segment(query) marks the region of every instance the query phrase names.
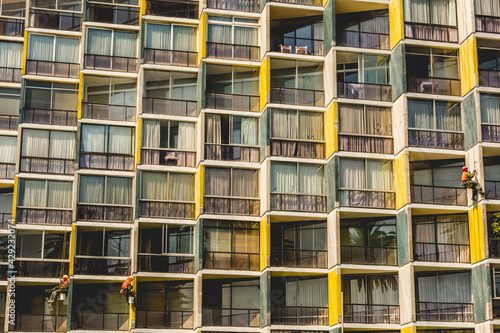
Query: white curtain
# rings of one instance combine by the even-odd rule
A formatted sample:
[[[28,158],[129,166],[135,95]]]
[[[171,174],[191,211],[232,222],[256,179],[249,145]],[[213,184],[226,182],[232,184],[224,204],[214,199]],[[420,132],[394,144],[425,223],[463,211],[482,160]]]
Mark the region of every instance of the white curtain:
[[[22,133],[22,139],[21,156],[26,157],[45,157],[45,158],[49,156],[49,131],[39,130],[24,129]]]
[[[366,169],[367,179],[367,188],[375,190],[392,190],[393,183],[392,168],[392,161],[374,160],[369,159],[366,164],[367,170]]]
[[[79,203],[104,203],[103,197],[104,193],[104,187],[105,177],[99,176],[85,176],[81,175],[79,179]]]
[[[356,159],[344,158],[340,160],[340,187],[348,189],[365,189],[365,159]]]
[[[258,118],[249,117],[234,117],[235,120],[239,118],[241,122],[240,135],[234,135],[234,143],[246,145],[258,145]]]
[[[143,120],[142,146],[146,148],[160,148],[160,120]]]
[[[233,190],[232,196],[240,197],[253,198],[258,197],[258,192],[257,171],[252,170],[238,169],[233,169],[232,182],[232,186]]]
[[[500,108],[499,97],[496,95],[489,95],[481,94],[480,97],[481,120],[483,123],[494,124],[500,124]]]
[[[123,205],[131,205],[131,189],[132,182],[131,178],[119,177],[107,177],[106,184],[106,204]]]
[[[344,104],[339,104],[340,131],[340,133],[359,134],[367,134],[366,126],[366,122],[364,109],[364,105]]]
[[[392,117],[390,108],[374,107],[367,106],[366,109],[366,134],[375,135],[379,135],[388,136],[392,135]]]
[[[179,122],[178,125],[178,138],[179,136],[178,145],[178,149],[183,150],[195,150],[195,123],[187,122]]]
[[[29,46],[28,59],[34,60],[49,61],[54,61],[54,38],[56,38],[52,36],[40,35],[31,34],[29,37],[29,42],[30,40]]]
[[[106,137],[105,133],[106,127],[101,125],[92,125],[86,124],[82,126],[82,132],[81,151],[85,152],[89,152],[102,153],[106,152],[106,141],[105,137]]]
[[[78,63],[78,50],[79,40],[72,38],[65,38],[57,37],[56,40],[55,61],[57,62],[74,63]]]
[[[179,51],[187,51],[194,52],[196,49],[196,28],[187,26],[183,26],[173,25],[173,49]]]
[[[46,207],[46,180],[32,180],[22,179],[20,183],[20,206],[27,207]]]
[[[141,172],[141,199],[150,200],[160,200],[164,201],[167,200],[167,173],[153,172]]]
[[[425,100],[408,100],[408,128],[427,129],[434,129],[433,106],[433,102]]]
[[[232,44],[231,31],[231,26],[226,25],[222,25],[208,24],[207,35],[207,42],[215,43],[228,44]]]
[[[205,185],[206,187],[205,194],[215,196],[230,196],[230,189],[231,169],[227,168],[206,168],[205,177]]]
[[[194,201],[194,179],[192,174],[176,173],[169,173],[168,186],[169,200],[178,201],[186,201],[190,202]]]
[[[319,165],[299,164],[299,171],[298,175],[299,185],[299,193],[314,194],[319,195],[324,193],[323,187],[324,181],[324,171],[323,167]]]
[[[398,283],[397,276],[370,276],[368,280],[369,300],[370,304],[391,305],[398,305],[399,303]]]
[[[22,68],[23,48],[23,43],[6,42],[0,41],[0,67],[13,68]],[[30,50],[31,52],[31,47]]]
[[[221,119],[220,115],[208,115],[207,113],[206,118],[206,143],[213,143],[217,144],[221,143]]]
[[[132,154],[132,128],[128,127],[109,126],[108,130],[109,132],[109,144],[108,151],[109,153],[124,154]]]
[[[16,159],[17,141],[17,137],[15,136],[0,136],[0,163],[15,163]]]
[[[170,50],[171,46],[171,25],[147,24],[146,35],[146,48],[164,50]]]
[[[50,136],[50,150],[49,157],[51,158],[66,159],[71,160],[75,158],[75,141],[73,132],[63,131],[51,131]]]
[[[273,109],[271,118],[272,124],[272,131],[271,136],[274,138],[292,139],[296,139],[298,134],[297,111],[293,110],[289,110]]]
[[[72,191],[73,183],[70,181],[66,182],[58,181],[48,181],[47,200],[47,207],[60,208],[71,208],[72,196]]]
[[[457,25],[456,18],[457,17],[455,0],[432,0],[428,2],[430,2],[431,21],[430,23],[440,25],[455,26]]]
[[[254,46],[258,45],[258,35],[257,30],[256,28],[244,27],[235,26],[234,29],[234,44],[239,45],[245,45]]]
[[[328,284],[326,278],[313,278],[309,279],[297,280],[286,282],[286,306],[312,307],[328,307]]]
[[[305,112],[299,111],[298,120],[300,125],[298,129],[298,138],[304,140],[323,140],[324,125],[323,122],[323,114],[319,112]]]
[[[452,131],[461,131],[462,129],[461,109],[459,103],[453,103],[453,104],[445,102],[436,101],[435,104],[436,128],[441,130]]]
[[[297,184],[297,165],[294,163],[280,163],[276,162],[271,164],[271,192],[288,193],[298,193]]]
[[[418,295],[418,301],[423,302],[463,303],[471,303],[471,289],[470,272],[465,272],[463,273],[443,273],[435,275],[417,277]]]
[[[446,223],[437,223],[437,243],[448,244],[459,244],[468,245],[469,243],[468,222],[448,222]]]
[[[136,36],[134,33],[122,32],[114,31],[114,39],[113,56],[123,57],[134,58],[136,54]]]
[[[111,45],[112,31],[108,30],[94,29],[87,29],[87,53],[94,55],[100,55],[111,56]]]
[[[475,14],[478,15],[491,16],[500,17],[500,1],[496,0],[475,0]]]

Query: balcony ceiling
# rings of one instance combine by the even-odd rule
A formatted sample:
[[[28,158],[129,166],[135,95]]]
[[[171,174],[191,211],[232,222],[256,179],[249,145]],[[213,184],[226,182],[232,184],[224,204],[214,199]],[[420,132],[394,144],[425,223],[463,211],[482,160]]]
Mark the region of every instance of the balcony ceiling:
[[[387,0],[336,0],[335,5],[335,10],[337,14],[363,11],[367,11],[384,9],[388,9],[388,5],[389,1]]]

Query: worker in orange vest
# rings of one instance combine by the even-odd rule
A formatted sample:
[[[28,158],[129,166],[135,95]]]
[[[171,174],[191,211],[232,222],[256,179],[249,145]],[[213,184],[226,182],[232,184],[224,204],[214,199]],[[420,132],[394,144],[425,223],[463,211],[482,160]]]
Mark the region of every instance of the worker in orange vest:
[[[127,298],[131,296],[133,297],[134,295],[132,289],[132,284],[133,278],[134,277],[130,276],[122,283],[122,288],[120,292],[121,295],[126,297]]]
[[[462,185],[465,189],[469,188],[472,189],[472,193],[473,193],[472,199],[473,201],[477,201],[477,193],[484,194],[482,190],[482,188],[479,182],[472,179],[477,175],[477,171],[475,170],[471,173],[472,172],[468,172],[468,169],[465,165],[462,169],[463,173],[462,174]]]
[[[50,296],[47,300],[48,303],[53,303],[61,293],[65,293],[66,294],[68,293],[69,283],[69,279],[68,275],[64,275],[60,280],[59,285],[55,287],[52,289],[47,289],[46,292],[51,292]]]

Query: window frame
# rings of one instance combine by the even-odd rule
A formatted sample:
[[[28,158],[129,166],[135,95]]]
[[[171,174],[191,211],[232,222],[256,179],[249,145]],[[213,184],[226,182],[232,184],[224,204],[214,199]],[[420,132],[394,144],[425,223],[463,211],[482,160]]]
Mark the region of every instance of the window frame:
[[[187,52],[196,53],[198,52],[197,47],[198,41],[197,43],[198,37],[198,27],[193,25],[177,23],[178,22],[147,22],[144,30],[144,42],[143,47],[144,49],[159,50],[169,51],[182,52]],[[168,49],[163,49],[147,48],[147,33],[148,25],[152,25],[150,24],[157,25],[167,27],[167,25],[170,29],[170,41]],[[193,41],[193,46],[194,44],[196,50],[188,51],[178,50],[174,48],[174,26],[194,28],[196,36],[196,40]]]
[[[217,115],[221,117],[228,117],[229,128],[228,131],[229,133],[228,144],[220,143],[222,144],[213,143],[209,143],[207,139],[207,131],[205,130],[205,138],[204,145],[222,145],[237,146],[237,147],[241,146],[255,148],[260,148],[260,138],[259,134],[260,124],[260,117],[256,116],[249,116],[236,114],[218,113],[205,113],[205,129],[207,128],[207,120],[206,115]],[[257,120],[257,144],[253,145],[246,144],[240,143],[234,143],[234,118],[251,118]],[[221,134],[221,140],[222,138],[222,132]]]
[[[132,236],[131,238],[131,229],[124,229],[104,227],[98,227],[98,231],[102,231],[102,243],[101,254],[100,256],[86,255],[78,254],[79,247],[78,240],[78,226],[75,231],[75,252],[74,257],[75,259],[79,258],[86,259],[97,259],[120,260],[131,260],[132,252],[130,248]],[[122,230],[128,231],[129,239],[128,256],[124,257],[110,256],[105,256],[106,250],[106,238],[107,230],[116,231],[124,231]]]
[[[45,196],[45,202],[44,206],[40,207],[34,207],[19,205],[20,202],[22,202],[21,197],[21,192],[19,189],[17,196],[17,204],[18,202],[17,208],[33,209],[48,210],[68,211],[72,211],[73,209],[74,181],[68,180],[70,181],[56,180],[43,179],[31,178],[19,178],[19,187],[21,186],[21,182],[27,181],[41,181],[45,183],[45,188],[44,192]],[[66,208],[56,207],[48,207],[48,186],[49,182],[68,183],[70,188],[71,194],[69,202],[70,207]]]
[[[461,75],[460,60],[458,50],[439,49],[439,48],[423,46],[415,46],[414,50],[422,49],[420,50],[428,50],[428,53],[424,53],[414,52],[410,47],[410,51],[407,49],[405,49],[404,56],[406,63],[406,69],[408,67],[407,55],[422,57],[429,57],[429,65],[430,73],[419,77],[424,78],[429,78],[451,80],[461,80]],[[456,59],[457,67],[457,77],[445,77],[435,76],[435,57],[448,58],[452,58]],[[456,54],[439,54],[432,51],[436,49],[437,50],[446,50]],[[406,73],[406,77],[409,77],[408,73]]]
[[[28,108],[25,103],[29,100],[26,97],[26,93],[28,89],[41,90],[50,90],[50,109],[44,109],[42,110],[52,110],[65,111],[76,112],[78,108],[78,85],[70,83],[61,83],[67,85],[74,85],[76,89],[62,88],[54,88],[54,84],[61,84],[58,82],[50,82],[50,88],[46,87],[34,86],[29,86],[30,82],[47,82],[45,81],[27,80],[24,87],[23,108]],[[55,100],[54,99],[54,91],[59,91],[74,92],[75,102],[75,110],[62,110],[54,109]],[[42,109],[37,107],[38,108],[28,107],[35,109]]]
[[[211,251],[206,248],[205,237],[205,230],[215,230],[218,236],[220,231],[225,230],[229,230],[229,234],[230,246],[231,249],[229,253],[233,254],[240,254],[241,252],[235,251],[235,234],[234,230],[245,230],[247,231],[252,230],[256,230],[260,233],[260,226],[256,222],[244,221],[235,221],[231,220],[227,221],[223,220],[205,220],[203,228],[203,244],[202,249],[203,253],[207,252],[220,253],[228,253],[224,251]],[[245,223],[246,227],[235,227],[235,223],[241,223]],[[245,254],[259,255],[260,251],[256,252],[245,252]],[[257,247],[260,249],[260,237],[258,237],[259,246]],[[221,225],[220,221],[221,222],[228,225]]]
[[[168,203],[179,203],[194,204],[196,200],[194,192],[196,190],[192,187],[191,192],[194,196],[193,201],[188,201],[172,200],[171,195],[168,191],[168,189],[170,182],[170,175],[173,174],[191,175],[191,182],[195,183],[195,174],[187,172],[166,171],[146,170],[141,170],[140,175],[140,192],[138,196],[139,201],[142,200],[159,202]],[[167,193],[166,192],[167,200],[155,199],[148,199],[142,198],[143,178],[143,172],[157,174],[166,174],[167,179],[166,181]]]
[[[48,62],[59,63],[65,64],[65,62],[57,62],[55,61],[56,55],[56,50],[57,40],[60,39],[67,39],[78,40],[77,55],[78,58],[80,53],[79,51],[80,43],[80,39],[78,38],[73,38],[68,36],[62,35],[48,34],[36,32],[28,34],[28,45],[27,56],[27,60],[38,61],[46,61],[46,60],[31,59],[28,56],[30,54],[31,42],[31,37],[33,36],[37,36],[52,37],[52,60],[47,61]],[[69,63],[70,64],[79,64],[78,59],[76,60],[78,61]]]
[[[180,256],[193,258],[195,257],[194,250],[194,225],[188,225],[166,224],[161,224],[161,230],[162,240],[161,249],[162,253],[158,254],[159,253],[153,253],[141,252],[139,246],[138,249],[137,254],[140,255],[157,256],[176,257]],[[169,226],[175,227],[177,228],[186,227],[190,229],[190,238],[189,245],[191,253],[186,253],[178,252],[180,253],[172,252],[168,251],[169,242],[168,237],[168,232]]]
[[[433,26],[444,27],[452,27],[457,28],[458,26],[458,12],[457,1],[455,1],[455,19],[454,17],[456,24],[454,25],[446,25],[431,23],[432,18],[433,16],[431,8],[431,2],[437,0],[423,0],[427,2],[426,11],[428,15],[429,19],[429,22],[423,23],[424,22],[419,22],[409,21],[405,18],[403,14],[403,19],[404,23],[413,24],[420,24]],[[403,13],[404,13],[407,1],[413,1],[411,0],[403,0]],[[438,0],[441,1],[443,0]]]
[[[251,18],[245,18],[234,16],[225,16],[209,14],[207,17],[206,25],[207,27],[207,43],[210,43],[226,45],[242,46],[259,47],[259,43],[260,39],[259,37],[260,19],[254,19],[258,22],[245,22],[237,21],[242,19],[245,20],[254,20]],[[213,25],[230,26],[231,28],[231,42],[227,44],[223,43],[219,43],[213,42],[208,40],[208,29],[209,25]],[[234,35],[235,27],[239,27],[250,28],[255,29],[257,37],[257,42],[255,45],[247,44],[234,44]],[[217,18],[227,18],[231,18],[231,21],[218,20]]]
[[[324,124],[325,126],[324,114],[326,113],[319,111],[302,110],[296,109],[291,109],[271,108],[270,113],[269,130],[270,140],[291,141],[302,142],[313,143],[311,142],[318,143],[326,143]],[[320,140],[302,139],[298,138],[299,121],[299,117],[300,113],[312,113],[321,114],[323,119],[323,131],[322,135],[324,140]],[[288,138],[273,137],[273,129],[274,125],[272,119],[272,113],[277,111],[275,110],[285,111],[289,113],[296,112],[294,116],[296,120],[297,128],[297,138],[294,139]]]
[[[138,59],[138,40],[140,36],[138,36],[137,31],[122,30],[109,28],[105,28],[100,26],[88,26],[85,31],[85,43],[84,56],[87,55],[114,57],[130,59]],[[88,53],[90,38],[88,38],[89,30],[100,30],[111,31],[110,56],[104,55],[100,55]],[[135,38],[135,47],[134,52],[135,56],[130,58],[121,56],[114,55],[115,32],[120,32],[125,33],[134,34]],[[109,5],[109,3],[100,3],[105,4]]]
[[[259,181],[258,177],[259,169],[246,168],[236,167],[221,167],[211,166],[207,169],[230,169],[230,183],[229,181],[230,192],[228,196],[209,194],[206,193],[206,177],[204,177],[204,190],[203,197],[219,198],[236,199],[240,199],[255,200],[260,201],[259,190]],[[234,196],[233,193],[234,188],[233,183],[233,170],[250,170],[255,173],[257,173],[257,178],[255,183],[257,195],[256,197],[242,197]]]
[[[433,128],[429,129],[425,128],[409,127],[409,120],[407,126],[407,130],[425,131],[440,132],[452,133],[463,134],[464,132],[463,127],[462,107],[461,102],[451,101],[438,100],[434,99],[425,99],[407,98],[407,105],[412,101],[417,101],[421,102],[423,101],[432,103],[432,112]],[[458,105],[459,109],[460,109],[461,131],[445,130],[437,128],[436,105],[436,103],[444,103],[451,104],[451,107],[447,107],[447,111],[454,107]],[[409,111],[408,113],[408,119],[409,117]]]
[[[54,230],[50,232],[47,230],[37,230],[39,229],[32,230],[24,229],[20,232],[24,231],[37,232],[37,234],[40,232],[42,236],[41,247],[40,258],[36,258],[24,257],[16,256],[16,260],[23,261],[51,262],[70,262],[70,256],[69,254],[71,245],[70,244],[71,235],[69,231],[62,231]],[[63,241],[63,250],[67,240],[68,245],[66,249],[67,253],[67,258],[59,258],[53,259],[49,258],[45,258],[45,236],[47,233],[52,234],[64,234]]]
[[[341,182],[339,179],[339,190],[358,191],[371,191],[389,193],[394,193],[396,192],[394,184],[394,165],[393,160],[384,159],[368,158],[362,158],[350,157],[346,156],[339,159],[339,171],[342,167],[342,160],[349,159],[360,160],[364,160],[364,170],[363,168],[364,181],[363,188],[345,188],[340,186]],[[368,160],[373,160],[386,162],[390,162],[392,167],[392,180],[391,184],[392,190],[384,190],[372,189],[367,187],[368,180],[368,176],[367,169]]]
[[[134,203],[133,192],[133,177],[122,176],[94,174],[80,173],[78,179],[78,188],[77,201],[77,205],[99,206],[118,207],[132,207]],[[130,204],[126,205],[122,204],[115,204],[107,203],[106,200],[107,191],[108,183],[108,177],[113,178],[123,178],[130,179],[131,183],[130,184]],[[80,179],[82,176],[85,177],[104,178],[103,195],[103,202],[99,203],[89,203],[80,201]]]
[[[353,62],[349,62],[345,63],[337,64],[335,75],[338,82],[356,83],[364,83],[372,85],[391,85],[391,80],[390,73],[391,63],[389,55],[381,55],[364,53],[344,52],[340,52],[343,54],[353,54],[357,56],[357,69],[349,68],[345,68],[349,65],[355,64]],[[367,71],[370,67],[365,66],[365,56],[370,56],[383,57],[385,64],[386,62],[384,73],[385,76],[384,81],[387,83],[371,83],[365,82],[365,76],[367,73]],[[356,72],[358,77],[358,82],[351,82],[346,80],[346,73],[353,73]],[[341,73],[343,77],[340,82],[338,78]],[[380,81],[380,79],[377,80]]]
[[[73,134],[73,140],[75,145],[76,143],[76,132],[75,132],[71,130],[53,130],[49,129],[33,128],[25,127],[22,129],[21,136],[20,157],[21,158],[35,158],[54,159],[49,156],[51,155],[52,143],[51,136],[53,132],[69,132]],[[27,130],[39,132],[47,132],[49,133],[48,138],[49,147],[47,156],[40,157],[34,156],[29,156],[23,155],[23,139],[24,131]],[[73,152],[74,154],[73,158],[67,159],[65,160],[68,161],[73,161],[76,155],[76,152]]]
[[[160,144],[161,142],[161,128],[167,128],[167,147],[160,147],[156,148],[152,147],[145,147],[144,144],[145,140],[141,140],[141,149],[150,149],[166,151],[192,152],[196,152],[196,144],[194,149],[190,150],[181,149],[172,147],[170,147],[171,131],[171,123],[187,123],[195,125],[195,137],[192,139],[196,142],[196,122],[173,119],[157,119],[143,118],[143,127],[145,121],[153,121],[157,120],[160,121]],[[167,126],[162,127],[161,124],[167,122]]]
[[[103,154],[108,155],[114,155],[123,156],[121,155],[132,156],[134,153],[134,141],[135,143],[134,127],[127,126],[123,126],[104,124],[86,123],[82,123],[80,133],[80,154],[85,153]],[[109,142],[110,140],[109,129],[111,127],[128,128],[130,131],[131,147],[131,151],[129,154],[113,153],[109,152]],[[82,145],[83,137],[83,128],[89,126],[97,126],[104,127],[104,142],[105,152],[96,152],[92,151],[82,150],[83,144]]]
[[[341,110],[342,106],[346,105],[353,106],[363,106],[363,113],[366,120],[367,110],[368,107],[389,110],[392,119],[392,107],[379,106],[375,105],[348,103],[342,102],[337,104],[338,106],[338,135],[352,136],[359,137],[365,137],[370,138],[374,137],[381,138],[393,139],[392,120],[391,121],[391,126],[389,127],[391,134],[389,135],[372,134],[360,133],[345,133],[341,130],[342,126],[341,121]],[[378,110],[381,111],[383,110]]]
[[[271,180],[273,177],[272,172],[272,168],[273,162],[276,166],[276,164],[280,164],[295,165],[295,171],[296,169],[295,178],[295,188],[298,190],[295,192],[279,192],[274,190],[271,185],[270,194],[287,194],[298,195],[319,196],[326,197],[326,191],[325,168],[325,164],[313,163],[296,162],[280,161],[273,161],[271,164]],[[299,181],[300,169],[300,165],[313,165],[317,167],[320,166],[323,171],[323,175],[322,194],[307,193],[300,191],[299,187],[300,183]]]

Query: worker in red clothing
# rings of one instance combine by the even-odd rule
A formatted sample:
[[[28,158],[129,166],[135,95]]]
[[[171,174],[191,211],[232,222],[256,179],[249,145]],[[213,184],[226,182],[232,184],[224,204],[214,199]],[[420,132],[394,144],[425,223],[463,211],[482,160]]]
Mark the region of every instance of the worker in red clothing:
[[[120,292],[121,295],[126,297],[126,298],[130,297],[134,297],[134,294],[132,290],[132,284],[133,278],[134,277],[130,276],[122,283],[122,288]]]
[[[69,279],[68,275],[64,275],[60,280],[59,285],[51,289],[47,289],[45,293],[50,293],[50,297],[47,299],[46,297],[48,303],[53,303],[61,293],[67,294],[68,293],[69,283]]]
[[[481,195],[485,193],[484,192],[479,182],[472,179],[477,175],[477,171],[475,170],[471,173],[472,172],[468,172],[468,169],[465,165],[462,169],[463,173],[462,174],[462,185],[465,189],[469,188],[472,189],[472,195],[473,193],[472,199],[473,201],[477,201],[477,194],[480,193]]]

